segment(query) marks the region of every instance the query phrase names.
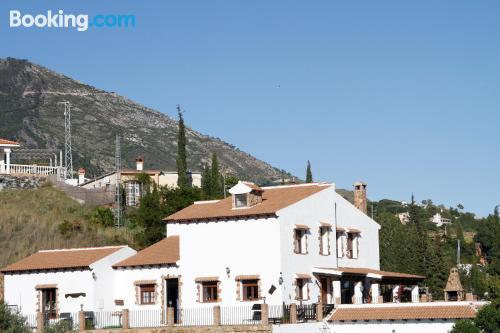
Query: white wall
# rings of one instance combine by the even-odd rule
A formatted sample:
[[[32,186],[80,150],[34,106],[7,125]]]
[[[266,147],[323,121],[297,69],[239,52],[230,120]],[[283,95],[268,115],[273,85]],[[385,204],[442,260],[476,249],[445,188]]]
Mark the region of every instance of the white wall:
[[[38,291],[35,289],[37,285],[50,284],[56,284],[59,292],[58,299],[60,312],[76,312],[80,310],[80,305],[83,304],[84,308],[91,308],[94,303],[94,283],[91,270],[68,271],[50,272],[23,274],[5,274],[4,279],[5,300],[7,304],[18,306],[24,314],[35,314],[37,311],[37,299]],[[82,292],[86,293],[86,297],[70,298],[66,298],[64,294],[73,293],[80,293]]]
[[[102,310],[109,310],[113,309],[114,299],[113,287],[114,283],[114,273],[111,266],[116,263],[136,253],[132,248],[125,247],[102,259],[90,266],[92,268],[85,270],[73,270],[34,273],[10,274],[5,274],[4,281],[5,299],[8,304],[17,305],[24,314],[33,314],[37,312],[37,299],[38,291],[35,289],[37,285],[56,284],[58,291],[58,305],[59,313],[64,312],[78,312],[83,304],[84,309],[97,311]],[[66,298],[65,295],[70,293],[85,293],[86,297],[70,298]],[[96,280],[91,276],[94,271]]]
[[[167,225],[167,236],[180,235],[180,259],[179,264],[183,282],[182,289],[183,307],[193,307],[201,305],[196,300],[197,286],[194,279],[200,277],[219,276],[221,283],[221,292],[222,306],[243,305],[250,305],[256,302],[245,302],[236,300],[236,285],[235,276],[240,275],[260,275],[261,285],[261,296],[266,296],[266,302],[270,304],[282,304],[278,281],[280,276],[280,248],[279,239],[280,225],[278,220],[274,218],[246,219],[201,223],[179,223]],[[278,288],[272,296],[267,293],[272,284]],[[226,267],[230,268],[230,277],[226,273]]]

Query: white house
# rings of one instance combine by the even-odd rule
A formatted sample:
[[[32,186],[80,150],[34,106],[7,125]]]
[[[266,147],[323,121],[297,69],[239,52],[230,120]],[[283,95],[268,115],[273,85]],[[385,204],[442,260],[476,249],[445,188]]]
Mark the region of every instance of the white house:
[[[16,142],[0,138],[0,156],[2,157],[0,160],[0,174],[10,174],[11,170],[11,154],[12,148],[18,148],[19,144]]]
[[[125,193],[125,204],[128,206],[135,206],[138,204],[143,191],[137,177],[140,174],[145,173],[150,177],[152,182],[160,186],[165,186],[173,188],[177,187],[178,172],[147,169],[144,169],[144,160],[141,156],[136,159],[136,169],[123,169],[117,177],[116,172],[112,172],[90,179],[86,178],[84,169],[79,170],[78,186],[87,189],[108,188],[110,192],[114,192],[115,185],[118,180],[123,185]],[[188,177],[193,187],[201,187],[201,173],[195,172],[188,172]]]
[[[37,312],[42,312],[47,314],[49,318],[59,318],[64,313],[74,313],[83,308],[98,311],[112,310],[115,306],[114,301],[113,286],[115,279],[115,272],[112,265],[136,253],[136,251],[126,246],[109,246],[109,247],[50,250],[40,251],[1,270],[4,275],[4,297],[6,303],[16,307],[25,314],[33,314]]]
[[[338,194],[333,185],[320,183],[267,187],[259,187],[251,183],[240,182],[230,190],[231,197],[220,200],[198,202],[166,218],[166,239],[115,265],[116,271],[115,293],[127,309],[164,309],[167,305],[179,309],[221,306],[247,306],[257,303],[280,304],[284,303],[311,304],[320,302],[324,304],[354,304],[389,302],[404,300],[419,302],[418,282],[423,280],[422,276],[379,271],[378,224]],[[367,195],[365,184],[358,195]]]
[[[443,225],[447,225],[451,224],[451,219],[445,218],[439,213],[436,213],[429,221],[435,224],[439,227],[440,227]]]

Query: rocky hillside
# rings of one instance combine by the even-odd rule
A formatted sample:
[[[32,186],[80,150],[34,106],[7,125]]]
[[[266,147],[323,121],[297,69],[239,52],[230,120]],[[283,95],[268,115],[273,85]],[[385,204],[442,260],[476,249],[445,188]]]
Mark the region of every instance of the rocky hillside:
[[[175,161],[177,122],[165,114],[145,107],[117,94],[100,90],[24,60],[8,58],[0,60],[0,137],[19,140],[25,148],[51,148],[62,149],[64,142],[64,119],[62,101],[69,101],[72,105],[73,168],[86,167],[89,176],[98,175],[113,168],[115,143],[115,133],[122,134],[122,163],[127,167],[132,167],[136,156],[141,155],[145,157],[147,168],[159,168],[163,170],[176,170]],[[199,171],[204,163],[208,162],[212,152],[216,152],[222,165],[230,172],[240,177],[263,183],[280,179],[281,171],[262,161],[217,138],[207,136],[188,128],[187,134],[188,144],[188,162],[190,170]]]

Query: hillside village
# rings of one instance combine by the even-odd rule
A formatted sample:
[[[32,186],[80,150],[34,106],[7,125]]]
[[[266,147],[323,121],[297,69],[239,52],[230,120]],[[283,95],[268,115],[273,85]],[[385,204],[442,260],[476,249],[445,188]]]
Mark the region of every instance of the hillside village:
[[[177,137],[176,170],[150,169],[144,157],[137,155],[134,169],[120,169],[89,178],[82,166],[73,174],[57,163],[48,166],[11,164],[11,154],[22,145],[18,142],[2,139],[0,145],[5,157],[0,165],[2,183],[11,185],[0,193],[2,234],[11,236],[0,240],[9,248],[1,257],[4,277],[4,302],[28,317],[29,326],[39,330],[62,321],[82,329],[177,326],[303,324],[303,332],[334,324],[337,333],[363,328],[372,330],[401,329],[410,319],[416,330],[447,331],[460,319],[471,319],[491,299],[489,293],[497,281],[498,256],[488,225],[498,223],[498,209],[486,219],[478,219],[460,206],[448,208],[434,204],[429,198],[418,204],[413,197],[409,203],[388,200],[368,201],[366,184],[356,180],[351,191],[337,190],[334,184],[314,182],[310,163],[304,182],[283,177],[272,185],[255,183],[221,171],[218,154],[213,153],[200,172],[188,171],[186,129],[180,107]],[[18,216],[19,205],[32,201],[24,215]]]

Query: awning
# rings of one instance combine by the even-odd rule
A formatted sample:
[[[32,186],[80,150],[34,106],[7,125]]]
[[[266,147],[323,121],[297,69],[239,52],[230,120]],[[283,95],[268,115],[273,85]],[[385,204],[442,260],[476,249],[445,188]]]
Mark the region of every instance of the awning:
[[[342,272],[334,268],[324,268],[316,267],[312,270],[314,274],[331,275],[337,276],[341,276]]]
[[[295,274],[297,279],[310,279],[313,277],[309,274],[305,273],[297,273]]]
[[[235,278],[235,280],[239,281],[240,280],[255,280],[260,279],[260,276],[258,275],[237,275]]]
[[[332,224],[324,222],[320,222],[320,225],[321,227],[330,228],[332,227]]]
[[[342,272],[343,275],[360,275],[365,276],[371,278],[379,279],[402,280],[418,280],[420,281],[425,279],[425,276],[416,275],[404,273],[383,271],[373,269],[365,268],[338,267],[337,269]]]
[[[341,233],[345,232],[346,229],[341,227],[337,227],[336,230],[336,231]]]
[[[217,276],[214,276],[210,277],[197,277],[195,280],[195,282],[215,282],[219,281],[219,277]]]
[[[143,285],[156,284],[156,280],[137,280],[139,281],[134,281],[134,285]]]
[[[362,232],[358,229],[352,228],[348,228],[347,231],[349,233],[360,233]]]
[[[306,225],[298,224],[296,224],[295,227],[295,229],[307,230],[311,228],[310,227]]]

